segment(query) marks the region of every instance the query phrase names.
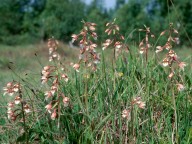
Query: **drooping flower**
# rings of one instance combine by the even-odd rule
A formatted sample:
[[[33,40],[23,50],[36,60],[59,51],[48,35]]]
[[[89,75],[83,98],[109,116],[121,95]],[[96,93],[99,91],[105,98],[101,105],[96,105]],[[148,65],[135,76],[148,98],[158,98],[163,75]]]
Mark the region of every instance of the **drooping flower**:
[[[172,48],[172,44],[171,46],[170,42],[168,42],[165,44],[165,48],[168,50],[170,50]]]
[[[41,83],[43,84],[47,83],[48,79],[46,76],[42,76],[41,79]]]
[[[75,40],[76,41],[78,39],[78,35],[74,34],[70,37],[72,37],[72,42],[73,44]]]
[[[24,111],[27,113],[31,112],[30,108],[28,104],[25,104],[24,107]]]
[[[67,75],[66,74],[62,74],[62,76],[61,77],[65,80],[63,81],[68,82],[69,79]]]
[[[95,31],[96,27],[95,29],[95,26],[91,25],[90,27],[89,25],[89,29],[92,31]]]
[[[139,97],[134,98],[132,102],[132,104],[134,104],[141,100],[141,99],[140,95]]]
[[[15,121],[16,120],[16,116],[14,112],[15,111],[10,110],[9,109],[7,113],[8,115],[8,119]]]
[[[179,68],[184,71],[184,66],[185,68],[186,64],[185,62],[180,62],[179,64]]]
[[[57,90],[58,92],[58,84],[55,84],[51,86],[51,92],[53,96]]]
[[[7,94],[11,96],[17,92],[21,89],[20,86],[20,84],[19,83],[13,84],[13,82],[8,82],[10,83],[7,83],[6,87],[3,87],[4,92],[5,90],[4,95],[6,95]]]
[[[41,83],[43,84],[47,82],[49,78],[51,73],[51,69],[50,68],[52,67],[48,66],[45,66],[42,71],[41,74],[42,72]]]
[[[135,105],[136,104],[139,108],[144,109],[146,105],[145,102],[141,101],[141,97],[137,97],[133,99],[132,104],[133,105]]]
[[[183,91],[185,87],[184,86],[183,84],[176,84],[177,86],[178,91]]]
[[[176,36],[173,40],[176,44],[180,44],[180,39],[177,37]]]
[[[122,117],[128,119],[129,121],[131,117],[130,114],[130,110],[128,109],[129,110],[125,109],[122,111]]]
[[[169,64],[169,60],[166,58],[165,58],[162,63],[164,67],[168,66]]]
[[[14,100],[15,104],[19,104],[21,102],[21,98],[18,96],[15,97],[15,102]]]
[[[122,46],[121,42],[117,41],[114,46],[115,46],[116,49],[118,49],[122,47]]]
[[[145,48],[144,47],[140,48],[140,49],[139,53],[142,54],[145,52]]]
[[[20,85],[21,84],[18,83],[14,84],[13,89],[14,92],[18,92],[20,89]]]
[[[97,36],[98,38],[97,34],[98,33],[92,32],[91,35],[94,39],[95,40],[97,40]]]
[[[177,57],[176,53],[172,50],[170,50],[168,54],[169,56],[173,58]]]
[[[146,105],[145,102],[139,101],[137,103],[139,108],[144,109]]]
[[[108,38],[105,42],[104,44],[103,42],[103,46],[102,50],[104,50],[113,42],[109,39]]]
[[[73,67],[78,73],[79,71],[80,65],[76,63],[76,64],[73,65]]]
[[[50,103],[45,106],[45,107],[48,112],[51,113],[52,105],[51,103]]]
[[[14,102],[9,102],[8,105],[8,110],[11,110],[14,106]]]
[[[50,91],[46,91],[44,95],[46,96],[46,100],[47,99],[53,96],[53,93]]]
[[[159,46],[157,46],[156,49],[157,49],[156,52],[157,53],[161,52],[163,49],[163,47]]]
[[[51,119],[54,120],[55,120],[55,119],[57,116],[56,109],[54,109],[53,113],[51,115]]]
[[[63,99],[64,107],[67,107],[69,105],[70,99],[69,98],[64,96]]]
[[[174,72],[171,72],[168,77],[169,78],[171,79],[174,75]]]

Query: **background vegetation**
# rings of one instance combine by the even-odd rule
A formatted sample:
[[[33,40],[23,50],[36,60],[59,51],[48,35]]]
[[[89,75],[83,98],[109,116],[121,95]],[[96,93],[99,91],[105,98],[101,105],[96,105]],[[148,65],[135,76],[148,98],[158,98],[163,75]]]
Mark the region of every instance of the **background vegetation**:
[[[116,0],[116,6],[112,9],[106,9],[102,0],[93,0],[90,5],[86,5],[83,0],[15,0],[14,2],[11,0],[1,0],[0,5],[0,43],[11,44],[31,43],[40,41],[45,40],[51,36],[54,36],[61,41],[68,42],[72,33],[78,32],[80,30],[81,20],[90,21],[94,20],[94,22],[98,24],[100,28],[98,31],[99,39],[102,40],[106,38],[103,35],[103,30],[106,22],[116,17],[117,18],[117,22],[121,28],[122,35],[127,35],[136,28],[140,27],[144,24],[150,27],[154,33],[160,32],[168,26],[169,22],[173,22],[176,26],[180,33],[181,41],[181,45],[191,46],[192,25],[191,20],[192,22],[192,1],[188,0],[163,0],[128,0],[130,1],[122,0]]]

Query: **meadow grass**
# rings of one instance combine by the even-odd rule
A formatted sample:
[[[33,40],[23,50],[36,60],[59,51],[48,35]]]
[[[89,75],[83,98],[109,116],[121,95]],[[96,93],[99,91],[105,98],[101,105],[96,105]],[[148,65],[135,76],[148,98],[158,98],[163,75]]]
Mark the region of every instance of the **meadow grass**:
[[[22,77],[25,77],[27,73],[28,74],[31,75],[32,78],[34,74],[34,77],[39,76],[39,69],[41,69],[44,65],[48,63],[48,50],[46,42],[42,42],[42,43],[33,44],[29,45],[20,45],[14,46],[0,45],[0,70],[1,68],[0,75],[0,82],[1,80],[0,86],[1,90],[2,88],[6,82],[11,81],[16,78],[15,74],[13,73],[15,72]],[[62,56],[62,61],[68,63],[74,60],[78,51],[77,49],[72,49],[68,47],[70,46],[61,43],[61,47],[60,52]],[[12,69],[11,71],[9,67],[13,68]]]
[[[47,51],[44,45],[34,47],[38,47],[38,52],[35,49],[33,53],[37,53],[37,55],[32,61],[31,52],[26,54],[34,46],[29,46],[16,49],[12,51],[13,47],[5,47],[2,51],[7,58],[1,60],[5,69],[9,63],[7,57],[6,50],[13,52],[12,58],[14,62],[20,65],[19,72],[14,68],[14,80],[19,82],[22,87],[22,99],[30,105],[31,113],[20,113],[18,120],[12,121],[6,117],[7,103],[14,97],[2,96],[0,104],[1,105],[0,132],[0,143],[13,143],[17,142],[26,143],[83,143],[87,144],[92,143],[108,143],[112,144],[141,143],[160,143],[164,144],[173,143],[192,143],[192,98],[191,85],[192,81],[191,60],[190,49],[176,49],[177,53],[181,59],[188,63],[184,71],[178,70],[174,79],[179,80],[182,78],[185,88],[181,91],[178,90],[176,83],[168,78],[169,72],[167,68],[162,66],[162,60],[164,53],[158,56],[155,54],[155,50],[149,50],[148,59],[146,64],[145,56],[139,54],[139,47],[129,46],[129,52],[120,54],[114,61],[113,52],[109,48],[105,51],[100,50],[100,61],[95,72],[84,64],[80,64],[80,68],[76,68],[71,62],[76,51],[72,52],[65,48],[67,56],[62,55],[62,63],[53,61],[51,64],[55,69],[55,75],[50,75],[46,84],[42,85],[40,81],[41,77],[40,71],[35,70],[45,68],[44,66],[49,65]],[[49,113],[44,107],[51,101],[45,99],[45,92],[57,83],[59,87],[52,99],[53,104],[51,110],[57,108],[57,116],[53,116],[54,112]],[[35,71],[35,75],[30,73],[26,76],[20,76],[21,68],[29,68],[31,72]],[[57,78],[64,73],[68,75],[69,81]],[[10,72],[1,77],[6,80],[10,80]],[[65,70],[61,72],[58,68],[61,64]],[[25,54],[27,62],[22,60]],[[123,113],[124,109],[127,112],[125,117]],[[144,105],[139,105],[144,101]],[[69,98],[65,101],[64,102],[64,98]],[[43,51],[43,57],[40,56]],[[53,82],[56,77],[57,81]]]
[[[127,54],[127,63],[123,62],[121,58],[117,61],[116,75],[113,71],[112,66],[108,65],[106,69],[105,59],[96,73],[91,73],[89,78],[85,79],[86,72],[82,72],[78,73],[71,69],[69,77],[71,79],[69,83],[64,85],[62,89],[71,100],[73,104],[73,108],[69,109],[63,109],[60,119],[61,125],[59,130],[55,125],[55,121],[50,121],[43,109],[44,109],[43,101],[42,88],[35,87],[34,89],[38,90],[38,98],[34,98],[34,102],[37,107],[36,110],[39,111],[40,115],[33,115],[29,125],[30,141],[32,142],[39,141],[47,143],[57,143],[61,142],[66,143],[124,143],[125,138],[126,136],[130,143],[172,143],[173,121],[174,109],[171,101],[172,93],[171,87],[165,71],[161,66],[151,60],[148,67],[146,69],[142,62],[142,58],[138,55],[131,60]],[[191,111],[192,107],[191,102],[191,93],[190,89],[191,85],[191,71],[186,68],[184,76],[188,78],[185,91],[174,94],[177,98],[176,103],[178,122],[177,120],[178,130],[177,136],[180,142],[185,143],[190,143],[192,135],[191,134]],[[19,132],[20,128],[15,127],[13,123],[6,125],[4,121],[8,122],[5,115],[6,111],[4,107],[1,111],[2,112],[1,123],[2,128],[1,137],[1,142],[14,142],[20,136]],[[137,96],[141,96],[146,103],[146,108],[143,110],[139,110],[138,108],[134,108],[134,113],[130,121],[124,120],[121,116],[122,110],[130,106],[131,100]],[[85,83],[88,83],[88,108],[85,113],[85,108],[82,97],[85,92]],[[118,77],[118,73],[122,73],[124,74]],[[30,83],[34,86],[34,82],[28,82]],[[5,103],[1,103],[1,105],[6,105]],[[103,53],[103,60],[104,58],[105,53]],[[39,120],[34,122],[37,118]],[[36,97],[33,94],[32,97]],[[39,98],[42,101],[38,101]]]

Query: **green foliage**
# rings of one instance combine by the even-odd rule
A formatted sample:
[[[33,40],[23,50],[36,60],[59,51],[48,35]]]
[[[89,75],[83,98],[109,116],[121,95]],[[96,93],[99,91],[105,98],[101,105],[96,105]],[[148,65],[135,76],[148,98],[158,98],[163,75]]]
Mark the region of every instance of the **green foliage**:
[[[125,0],[116,0],[116,7],[114,8],[119,9],[120,7],[121,6],[125,4]]]
[[[51,0],[47,0],[47,1],[44,12],[43,13],[41,17],[45,39],[51,36],[54,36],[59,39],[66,41],[71,39],[71,34],[79,30],[80,28],[80,22],[84,17],[84,4],[79,0],[57,0],[53,1]]]
[[[151,23],[151,27],[154,27],[154,30],[157,31],[161,31],[162,28],[165,29],[165,27],[164,23],[168,23],[173,22],[176,27],[177,25],[177,29],[180,31],[181,45],[190,45],[192,44],[191,40],[191,36],[190,36],[192,32],[191,27],[192,26],[189,22],[190,19],[191,21],[191,16],[190,14],[192,5],[192,1],[188,0],[185,0],[181,2],[180,0],[174,0],[176,1],[171,0],[165,1],[158,0],[153,2],[152,3],[152,7],[150,11],[152,12],[151,15],[153,15],[155,25],[154,26],[152,21]]]
[[[32,1],[28,0],[15,0],[14,2],[10,0],[1,0],[0,7],[0,42],[8,44],[32,43],[37,41],[44,40],[50,37],[50,36],[54,36],[59,39],[63,41],[69,41],[72,33],[76,33],[80,28],[80,21],[83,20],[93,21],[97,23],[100,28],[98,31],[98,35],[100,36],[100,40],[106,39],[101,37],[103,35],[102,31],[105,24],[109,19],[116,17],[119,24],[121,28],[121,32],[125,35],[127,35],[136,28],[141,27],[144,25],[150,26],[154,33],[159,33],[164,30],[167,25],[165,24],[172,22],[176,25],[180,32],[181,42],[182,45],[191,45],[192,26],[191,21],[192,18],[191,13],[192,2],[189,0],[182,0],[184,1],[176,0],[174,1],[170,0],[166,1],[158,0],[131,0],[127,1],[123,0],[117,0],[116,5],[114,9],[108,10],[104,7],[102,0],[94,0],[90,5],[86,5],[83,1],[79,0],[36,0]]]
[[[0,4],[0,28],[1,26],[0,33],[0,42],[7,43],[5,44],[11,45],[23,43],[36,42],[36,40],[40,38],[39,32],[39,28],[37,31],[38,26],[35,21],[38,17],[41,11],[42,11],[43,3],[39,3],[45,1],[43,0],[38,1],[39,5],[31,5],[29,0],[17,0],[13,1],[9,0],[2,0]]]
[[[22,7],[22,3],[26,1],[27,0],[21,0],[23,1],[18,0],[14,1],[14,2],[10,0],[2,0],[0,6],[0,15],[1,21],[0,19],[1,31],[1,35],[6,34],[11,34],[9,33],[15,34],[20,33],[22,26],[22,20],[24,15],[23,14]],[[19,24],[15,24],[16,21]]]
[[[147,17],[147,13],[144,11],[145,5],[137,1],[129,1],[131,2],[127,3],[124,5],[119,9],[117,11],[115,15],[116,19],[117,17],[117,22],[121,29],[120,29],[123,34],[127,36],[127,35],[131,33],[131,31],[135,29],[143,26],[143,24],[150,24],[147,22],[149,22]],[[134,39],[136,41],[139,39]],[[138,36],[134,36],[135,38]],[[133,38],[133,36],[131,37]]]
[[[1,26],[0,32],[1,38],[0,36],[0,41],[4,41],[4,39],[8,36],[12,35],[16,35],[21,34],[22,27],[22,23],[23,17],[24,15],[22,11],[22,7],[21,3],[25,1],[21,1],[17,0],[13,2],[14,1],[8,0],[2,0],[0,4],[0,28]],[[16,22],[18,23],[15,23]]]
[[[26,9],[23,21],[23,32],[27,34],[28,35],[33,39],[42,39],[44,35],[42,27],[43,27],[42,20],[41,22],[41,17],[40,17],[42,12],[43,12],[45,8],[46,0],[36,0],[32,3],[28,2],[30,3],[26,6],[27,11]],[[31,40],[32,43],[35,41]],[[28,43],[30,42],[29,40]]]

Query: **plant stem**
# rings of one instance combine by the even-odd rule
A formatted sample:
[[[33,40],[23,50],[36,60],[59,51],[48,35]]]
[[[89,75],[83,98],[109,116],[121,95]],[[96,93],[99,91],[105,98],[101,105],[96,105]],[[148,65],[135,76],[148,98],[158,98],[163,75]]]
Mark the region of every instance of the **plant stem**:
[[[22,127],[24,127],[25,135],[25,139],[27,144],[28,144],[28,136],[26,124],[25,114],[24,109],[24,105],[22,101],[21,103],[22,110],[23,122],[24,126]]]
[[[173,129],[176,129],[175,130],[175,140],[177,144],[178,142],[178,138],[177,133],[178,135],[178,131],[177,127],[178,129],[177,120],[177,114],[176,103],[176,99],[175,101],[176,97],[175,99],[174,89],[172,89],[172,101],[174,109],[174,125]],[[174,138],[174,130],[173,131],[173,135],[172,135]]]

